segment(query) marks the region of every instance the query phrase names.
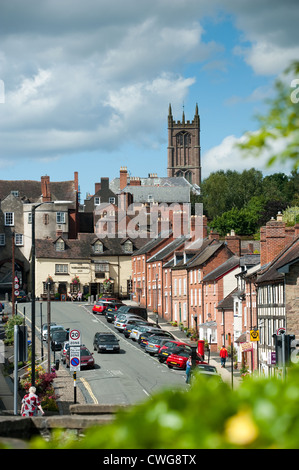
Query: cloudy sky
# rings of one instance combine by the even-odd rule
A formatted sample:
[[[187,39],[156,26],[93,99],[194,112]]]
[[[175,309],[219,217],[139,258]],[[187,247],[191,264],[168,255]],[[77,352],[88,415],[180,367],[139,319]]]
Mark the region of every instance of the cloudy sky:
[[[103,176],[118,177],[120,166],[127,166],[132,176],[146,176],[150,171],[166,177],[167,157],[167,124],[168,104],[172,104],[174,120],[181,119],[184,105],[186,119],[192,120],[197,102],[201,119],[201,141],[203,178],[217,170],[256,168],[264,170],[263,159],[243,159],[234,145],[246,131],[257,129],[255,114],[266,110],[265,99],[272,96],[274,82],[291,61],[299,58],[298,25],[298,1],[292,0],[147,0],[1,0],[0,13],[0,179],[39,179],[47,173],[52,181],[73,179],[74,171],[78,171],[82,203],[87,192],[94,193],[94,184]],[[289,171],[288,167],[275,167],[271,171]]]

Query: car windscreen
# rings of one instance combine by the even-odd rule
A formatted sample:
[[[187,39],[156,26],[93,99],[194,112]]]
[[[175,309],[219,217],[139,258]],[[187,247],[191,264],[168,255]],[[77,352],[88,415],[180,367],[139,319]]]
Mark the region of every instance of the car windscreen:
[[[99,336],[98,339],[99,342],[105,343],[110,342],[108,343],[116,342],[118,341],[116,337],[109,335],[102,335],[104,336]]]
[[[67,332],[63,331],[56,331],[58,332],[53,332],[52,337],[52,339],[53,341],[62,342],[66,341],[67,337]]]
[[[118,308],[118,312],[121,313],[125,313],[128,309],[128,307],[126,306],[121,306]]]
[[[197,366],[198,370],[200,370],[209,372],[213,372],[216,373],[217,371],[216,367],[207,365],[199,365]]]
[[[81,358],[83,356],[89,356],[91,355],[90,351],[86,348],[81,348],[80,350],[80,354]]]

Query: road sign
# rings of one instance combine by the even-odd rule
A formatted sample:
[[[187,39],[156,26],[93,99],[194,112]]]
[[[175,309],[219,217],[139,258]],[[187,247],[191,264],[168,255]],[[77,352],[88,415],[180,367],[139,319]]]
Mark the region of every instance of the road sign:
[[[69,343],[70,347],[73,346],[80,346],[81,344],[81,335],[79,330],[73,329],[75,330],[71,330],[69,334]]]
[[[15,295],[18,296],[19,295],[19,291],[17,290],[15,290]]]
[[[80,371],[80,347],[70,347],[70,370],[73,371]]]
[[[286,333],[286,329],[282,327],[277,330],[277,335],[282,335]]]
[[[259,330],[250,330],[250,341],[259,341]]]

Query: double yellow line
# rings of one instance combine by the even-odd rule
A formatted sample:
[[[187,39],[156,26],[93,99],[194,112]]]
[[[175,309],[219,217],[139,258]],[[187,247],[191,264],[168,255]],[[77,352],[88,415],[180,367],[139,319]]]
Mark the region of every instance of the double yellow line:
[[[94,404],[98,404],[98,400],[97,399],[93,393],[89,384],[83,377],[80,377],[80,380],[88,392],[92,399],[94,403]]]

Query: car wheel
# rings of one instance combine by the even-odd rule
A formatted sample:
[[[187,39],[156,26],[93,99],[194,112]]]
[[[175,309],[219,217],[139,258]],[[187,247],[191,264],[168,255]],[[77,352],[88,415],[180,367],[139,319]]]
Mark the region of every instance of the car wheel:
[[[172,369],[174,367],[172,365],[168,364],[167,363],[168,368]]]

